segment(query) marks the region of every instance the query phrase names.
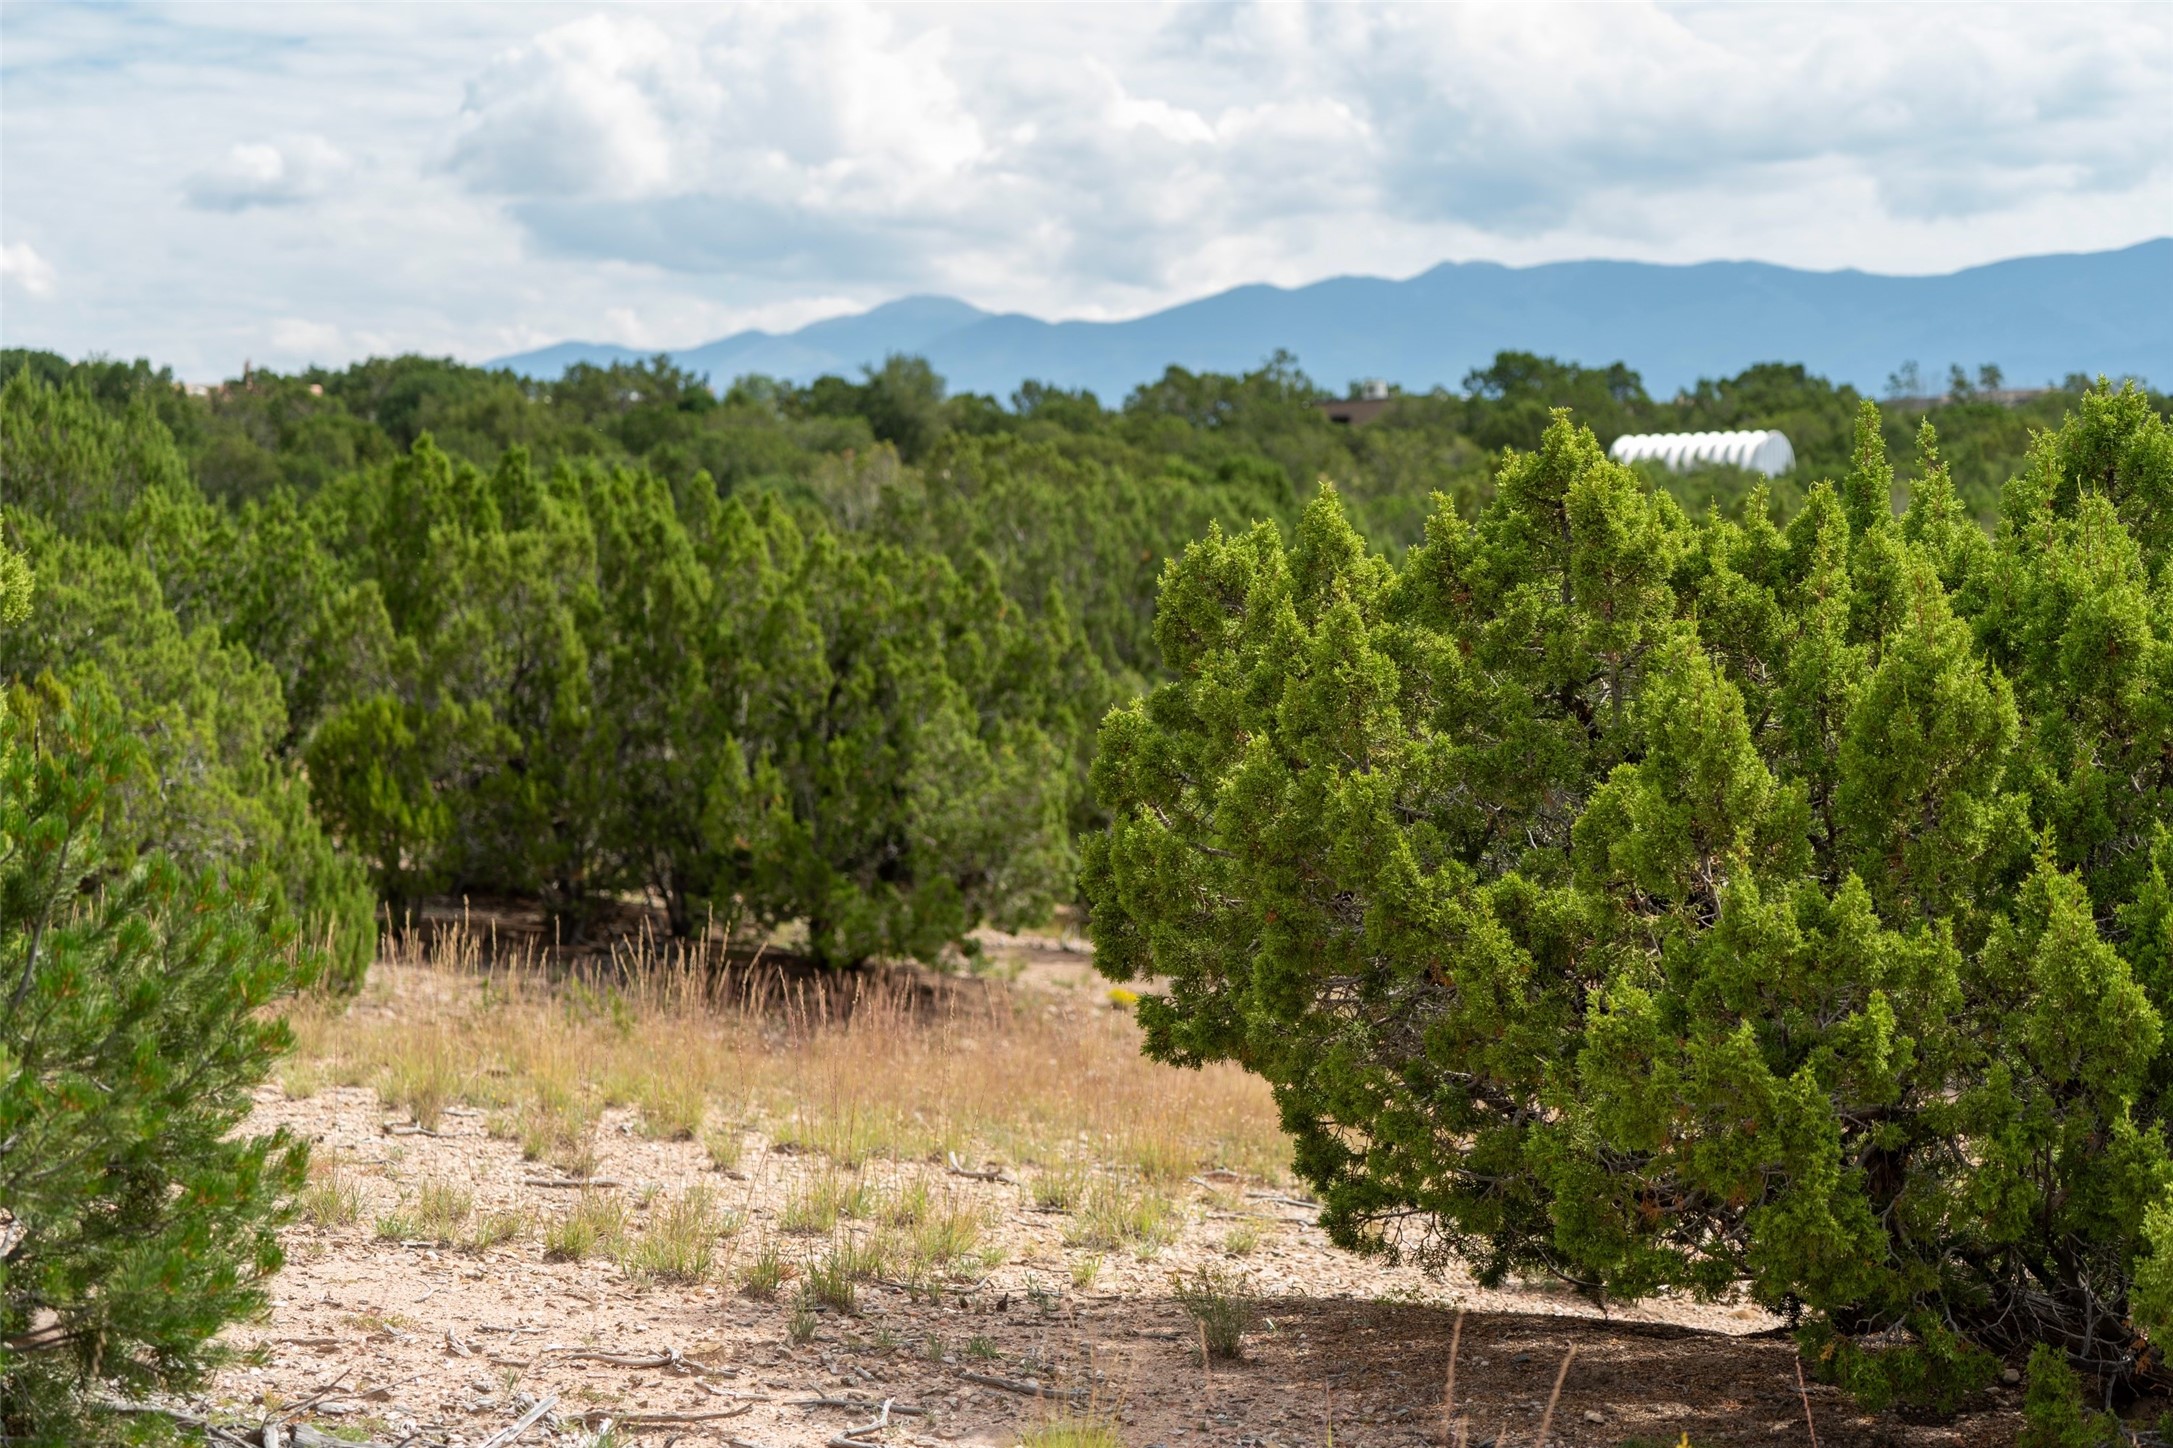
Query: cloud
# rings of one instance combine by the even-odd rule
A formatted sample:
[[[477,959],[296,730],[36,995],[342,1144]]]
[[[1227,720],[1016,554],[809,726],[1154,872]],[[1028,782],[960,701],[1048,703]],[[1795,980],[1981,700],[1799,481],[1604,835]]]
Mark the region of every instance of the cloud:
[[[1657,7],[1256,7],[1097,10],[1085,30],[1067,30],[1041,12],[734,9],[716,24],[611,11],[547,30],[497,56],[470,85],[445,168],[477,195],[499,199],[543,251],[772,284],[848,276],[884,287],[990,287],[1105,299],[1170,295],[1244,259],[1281,279],[1327,250],[1363,267],[1364,237],[1413,255],[1577,235],[1728,231],[1727,216],[1813,210],[1841,196],[1898,224],[1990,219],[2039,197],[2173,183],[2163,136],[2133,118],[2162,111],[2170,30],[2162,15],[2108,10],[2085,26],[2057,11],[1817,12]]]
[[[12,283],[29,295],[42,298],[54,294],[57,281],[56,270],[28,242],[0,247],[0,279]]]
[[[341,328],[336,324],[290,317],[279,319],[272,324],[269,334],[271,345],[278,353],[315,362],[341,355],[345,339]]]
[[[255,207],[290,206],[322,198],[349,168],[346,156],[320,136],[302,136],[282,143],[252,142],[235,143],[217,164],[189,175],[183,191],[190,205],[202,210],[235,213]]]
[[[944,33],[902,36],[888,15],[861,7],[796,12],[743,9],[691,44],[641,15],[601,14],[554,28],[497,57],[470,86],[447,168],[483,192],[528,199],[625,201],[697,194],[731,194],[845,209],[887,210],[928,199],[929,188],[955,179],[983,153],[986,144],[947,70]]]
[[[246,357],[332,362],[387,349],[481,358],[572,336],[680,346],[926,291],[1051,317],[1125,317],[1251,281],[1295,285],[1335,274],[1410,275],[1446,259],[1755,258],[1799,266],[1935,273],[2021,253],[2107,249],[2166,232],[2173,197],[2173,11],[2162,5],[1869,7],[1708,4],[1508,5],[581,6],[450,1],[430,6],[11,6],[1,113],[9,242],[1,326],[10,343],[159,358],[191,377],[231,375]]]

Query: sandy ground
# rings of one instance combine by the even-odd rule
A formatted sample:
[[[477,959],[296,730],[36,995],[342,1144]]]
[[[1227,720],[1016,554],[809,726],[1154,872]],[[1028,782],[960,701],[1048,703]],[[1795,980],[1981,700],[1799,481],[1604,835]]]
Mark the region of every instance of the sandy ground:
[[[643,1285],[606,1260],[546,1262],[539,1232],[473,1252],[380,1240],[372,1225],[429,1180],[457,1182],[473,1193],[477,1214],[516,1209],[536,1225],[568,1210],[576,1193],[540,1183],[555,1175],[488,1134],[483,1112],[452,1108],[436,1136],[400,1134],[370,1089],[348,1087],[292,1101],[269,1087],[259,1095],[254,1126],[288,1125],[362,1190],[362,1214],[352,1226],[292,1228],[269,1319],[229,1334],[259,1360],[222,1373],[211,1402],[256,1420],[267,1410],[348,1438],[480,1448],[546,1398],[556,1402],[517,1442],[584,1445],[609,1424],[616,1443],[742,1445],[823,1444],[890,1411],[890,1426],[860,1443],[1011,1445],[1069,1405],[1107,1420],[1128,1445],[1403,1445],[1444,1442],[1442,1404],[1457,1309],[1465,1309],[1455,1395],[1471,1445],[1534,1444],[1559,1367],[1574,1346],[1549,1440],[1563,1445],[1809,1444],[1808,1409],[1820,1444],[1994,1445],[2014,1441],[2020,1391],[2003,1386],[1943,1424],[1866,1415],[1818,1384],[1799,1394],[1793,1344],[1754,1306],[1660,1301],[1604,1316],[1578,1297],[1536,1286],[1498,1291],[1355,1258],[1330,1247],[1305,1209],[1256,1184],[1219,1176],[1181,1185],[1182,1233],[1150,1259],[1111,1251],[1089,1286],[1076,1288],[1062,1214],[1036,1212],[1017,1183],[961,1178],[938,1163],[873,1163],[864,1175],[880,1187],[912,1174],[985,1205],[1002,1261],[933,1299],[882,1283],[862,1286],[856,1313],[821,1312],[810,1341],[791,1342],[794,1290],[757,1302],[733,1289],[732,1265],[768,1237],[793,1261],[829,1243],[780,1235],[776,1219],[793,1184],[827,1166],[749,1135],[738,1172],[716,1171],[697,1143],[645,1140],[624,1112],[606,1113],[597,1137],[597,1173],[621,1182],[630,1201],[704,1182],[745,1219],[723,1248],[725,1267],[707,1286]],[[1195,1325],[1172,1296],[1171,1275],[1204,1264],[1244,1276],[1260,1313],[1241,1362],[1201,1366]],[[1090,990],[1083,954],[1054,940],[995,940],[1024,989]],[[975,1378],[1046,1386],[1078,1398],[1036,1398]],[[1258,1241],[1239,1256],[1225,1250],[1234,1228]]]

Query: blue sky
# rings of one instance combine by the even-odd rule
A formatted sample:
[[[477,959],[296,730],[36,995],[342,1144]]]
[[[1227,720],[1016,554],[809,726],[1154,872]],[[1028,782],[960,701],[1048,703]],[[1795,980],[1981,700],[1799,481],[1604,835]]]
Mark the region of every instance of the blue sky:
[[[193,379],[412,349],[479,359],[565,338],[682,347],[748,326],[784,327],[921,291],[1048,317],[1124,317],[1247,282],[1301,283],[1340,273],[1408,275],[1445,259],[1752,258],[1810,267],[1929,273],[2020,254],[2115,247],[2173,231],[2173,7],[1651,5],[823,7],[429,5],[107,6],[0,4],[0,338],[75,354],[149,355]]]

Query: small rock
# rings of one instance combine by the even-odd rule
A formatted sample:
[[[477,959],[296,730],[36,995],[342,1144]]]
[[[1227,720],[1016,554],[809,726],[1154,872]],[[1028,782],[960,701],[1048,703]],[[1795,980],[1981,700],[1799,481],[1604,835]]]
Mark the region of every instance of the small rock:
[[[1583,1414],[1584,1421],[1595,1424],[1605,1423],[1605,1416],[1602,1412],[1592,1409],[1586,1409]]]
[[[1792,1419],[1784,1419],[1769,1424],[1769,1433],[1777,1436],[1788,1432],[1796,1426]]]
[[[2014,1367],[2006,1367],[2001,1374],[2001,1381],[2010,1386],[2019,1385],[2022,1381],[2022,1373]]]

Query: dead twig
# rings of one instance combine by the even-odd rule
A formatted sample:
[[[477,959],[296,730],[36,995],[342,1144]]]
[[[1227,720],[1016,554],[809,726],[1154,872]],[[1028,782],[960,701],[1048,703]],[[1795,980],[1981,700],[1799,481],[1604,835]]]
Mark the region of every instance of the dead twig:
[[[1258,1200],[1310,1210],[1319,1210],[1323,1204],[1317,1201],[1296,1198],[1273,1193],[1248,1191],[1243,1194],[1247,1199]]]
[[[1013,1179],[1005,1175],[1000,1168],[991,1168],[976,1170],[966,1167],[961,1161],[955,1152],[947,1153],[947,1174],[974,1180],[1013,1183]]]
[[[870,1434],[879,1433],[888,1428],[892,1406],[891,1400],[885,1400],[876,1419],[864,1424],[843,1429],[831,1440],[833,1444],[841,1442],[850,1445],[856,1443]]]
[[[523,1177],[522,1185],[547,1188],[585,1189],[596,1188],[620,1188],[626,1184],[619,1179],[604,1177],[575,1177],[559,1178]]]
[[[754,1403],[748,1402],[732,1409],[705,1412],[669,1413],[642,1413],[616,1414],[607,1409],[591,1410],[581,1415],[584,1426],[593,1426],[608,1421],[628,1426],[646,1426],[702,1423],[736,1418],[750,1413]]]
[[[1800,1395],[1805,1413],[1811,1448],[1817,1448],[1818,1442],[1812,1410],[1808,1396],[1807,1385],[1799,1352],[1795,1359],[1795,1366]]]
[[[1545,1448],[1551,1429],[1551,1424],[1567,1374],[1578,1350],[1576,1345],[1572,1344],[1567,1351],[1558,1371],[1546,1408],[1543,1414],[1536,1443],[1536,1448]]]
[[[562,1360],[570,1362],[584,1361],[616,1366],[637,1368],[676,1367],[685,1362],[683,1353],[675,1347],[668,1347],[663,1350],[646,1354],[631,1354],[581,1350],[561,1350]]]
[[[1453,1325],[1451,1347],[1446,1373],[1445,1394],[1443,1411],[1444,1444],[1455,1441],[1455,1407],[1456,1385],[1461,1333],[1464,1324],[1465,1310],[1460,1307]]]
[[[559,1400],[555,1394],[536,1402],[515,1423],[484,1440],[478,1448],[505,1448],[521,1436],[527,1429],[553,1409]]]
[[[328,1396],[353,1372],[352,1368],[341,1372],[337,1377],[320,1386],[307,1397],[281,1411],[273,1421],[282,1424],[291,1421]]]
[[[1029,1397],[1046,1398],[1060,1398],[1076,1401],[1085,1400],[1090,1395],[1082,1390],[1065,1390],[1042,1385],[1036,1380],[1014,1380],[971,1371],[959,1374],[965,1381],[978,1385]]]
[[[783,1406],[807,1408],[838,1408],[862,1411],[879,1407],[876,1401],[870,1398],[845,1398],[820,1397],[807,1399],[789,1400]],[[897,1403],[893,1400],[888,1400],[891,1411],[903,1416],[925,1416],[926,1409]]]

